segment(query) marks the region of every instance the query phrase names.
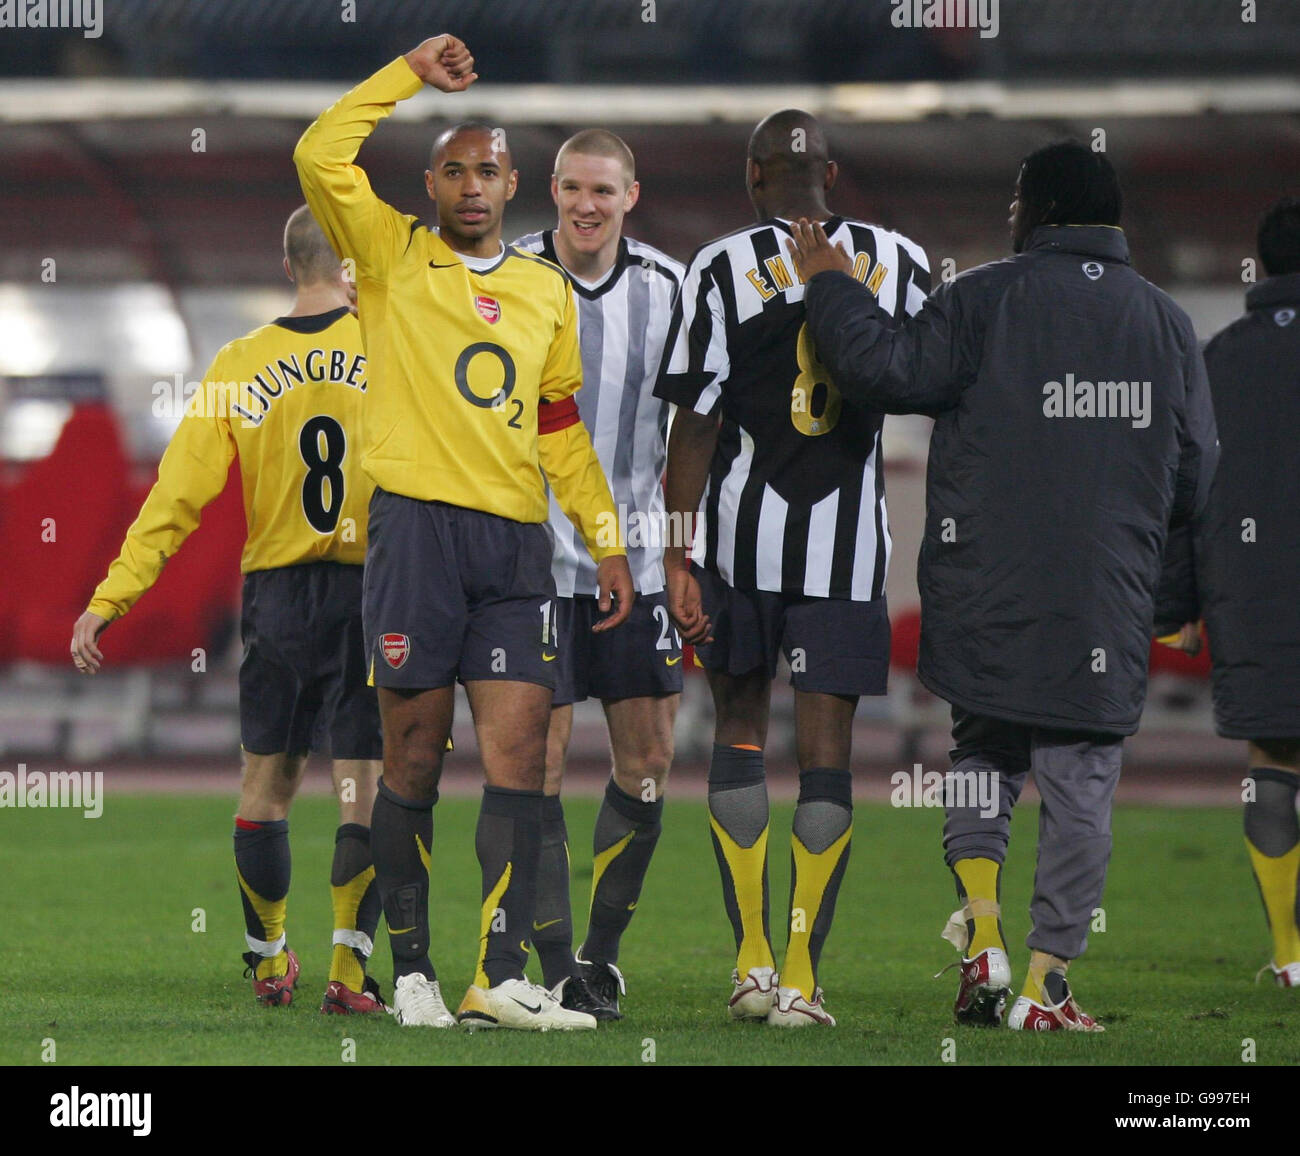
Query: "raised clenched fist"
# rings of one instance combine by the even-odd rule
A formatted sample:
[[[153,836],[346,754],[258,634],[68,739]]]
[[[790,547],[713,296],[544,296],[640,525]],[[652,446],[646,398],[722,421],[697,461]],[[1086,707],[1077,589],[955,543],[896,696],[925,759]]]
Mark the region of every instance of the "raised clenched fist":
[[[426,40],[404,56],[411,69],[426,83],[444,92],[456,92],[466,90],[478,77],[473,70],[474,60],[464,42],[447,33]]]

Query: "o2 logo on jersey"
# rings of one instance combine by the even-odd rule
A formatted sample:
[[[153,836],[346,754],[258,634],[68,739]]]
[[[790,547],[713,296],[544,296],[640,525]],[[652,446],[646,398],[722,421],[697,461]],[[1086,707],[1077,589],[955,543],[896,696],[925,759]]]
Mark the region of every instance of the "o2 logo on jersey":
[[[474,302],[475,308],[485,321],[494,325],[499,321],[501,314],[501,308],[499,303],[496,299],[483,295],[475,296]]]
[[[403,666],[410,654],[410,640],[408,636],[398,633],[383,633],[380,638],[381,652],[385,660],[391,668],[397,669]]]
[[[1292,308],[1284,308],[1276,311],[1272,318],[1279,327],[1286,327],[1296,318],[1296,310]]]
[[[516,383],[517,373],[515,365],[508,351],[501,346],[490,342],[478,342],[466,347],[459,356],[454,368],[454,376],[457,388],[463,398],[475,407],[506,412],[508,428],[522,430],[521,418],[524,404],[517,398],[510,398]],[[487,394],[478,392],[470,383],[470,366],[480,355],[495,359],[499,365],[500,381],[494,392]],[[480,376],[479,385],[487,384]],[[479,371],[489,375],[491,370]]]
[[[1093,261],[1088,261],[1081,266],[1084,273],[1090,280],[1095,281],[1099,279],[1103,274],[1104,268],[1099,262]]]

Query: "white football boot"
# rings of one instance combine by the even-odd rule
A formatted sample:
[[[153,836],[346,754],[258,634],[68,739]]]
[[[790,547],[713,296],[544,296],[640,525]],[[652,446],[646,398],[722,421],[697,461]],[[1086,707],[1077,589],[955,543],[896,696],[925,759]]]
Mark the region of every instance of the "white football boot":
[[[1256,974],[1256,983],[1265,971],[1270,971],[1277,986],[1291,988],[1300,988],[1300,962],[1296,962],[1280,967],[1271,962]]]
[[[835,1026],[836,1021],[823,1007],[824,991],[818,986],[810,1003],[797,988],[778,986],[775,999],[766,1017],[766,1024],[783,1027],[792,1028],[814,1025]]]
[[[441,995],[439,983],[418,973],[411,973],[398,978],[390,1010],[400,1025],[451,1028],[456,1026],[456,1021],[447,1008]]]
[[[536,1031],[561,1030],[591,1030],[597,1027],[597,1019],[589,1014],[564,1008],[556,997],[545,988],[522,979],[508,979],[490,989],[471,985],[456,1015],[460,1025],[471,1030],[482,1028],[501,1028]]]
[[[742,981],[737,969],[732,972],[733,992],[728,1005],[731,1016],[739,1020],[755,1019],[766,1020],[776,998],[779,976],[773,967],[759,967],[750,969]]]

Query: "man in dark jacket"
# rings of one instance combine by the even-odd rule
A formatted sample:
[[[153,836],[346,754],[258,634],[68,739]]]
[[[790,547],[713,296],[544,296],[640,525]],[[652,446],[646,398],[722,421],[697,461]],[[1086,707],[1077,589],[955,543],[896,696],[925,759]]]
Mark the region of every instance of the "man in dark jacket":
[[[1170,544],[1170,568],[1157,603],[1157,629],[1161,633],[1186,622],[1176,645],[1194,651],[1200,644],[1194,621],[1204,615],[1211,645],[1216,729],[1223,737],[1247,740],[1248,776],[1244,785],[1246,843],[1273,939],[1272,975],[1280,986],[1300,988],[1300,930],[1297,926],[1297,876],[1300,871],[1300,825],[1295,808],[1300,769],[1300,616],[1295,595],[1300,563],[1300,474],[1295,467],[1295,444],[1300,418],[1300,199],[1288,198],[1275,205],[1260,222],[1258,252],[1267,278],[1247,292],[1247,313],[1209,341],[1204,354],[1222,442],[1222,457],[1206,510],[1196,521],[1193,553],[1187,531]]]
[[[1111,846],[1110,817],[1124,737],[1136,730],[1143,705],[1156,588],[1168,529],[1203,507],[1217,455],[1214,420],[1201,355],[1186,313],[1129,267],[1118,183],[1108,159],[1073,141],[1033,152],[1021,165],[1011,222],[1014,257],[972,269],[934,292],[918,315],[893,331],[868,290],[854,280],[818,228],[802,221],[795,232],[816,351],[848,405],[935,416],[927,479],[927,522],[917,571],[923,610],[918,678],[953,706],[954,736],[944,846],[963,906],[944,933],[964,952],[956,1012],[959,1022],[1000,1023],[1012,977],[999,922],[999,878],[1013,807],[1030,770],[1042,797],[1028,976],[1008,1019],[1014,1029],[1102,1030],[1076,1006],[1065,978],[1068,962],[1084,952],[1091,917],[1101,899]],[[955,789],[992,776],[1000,806],[994,817],[971,801],[987,791]]]

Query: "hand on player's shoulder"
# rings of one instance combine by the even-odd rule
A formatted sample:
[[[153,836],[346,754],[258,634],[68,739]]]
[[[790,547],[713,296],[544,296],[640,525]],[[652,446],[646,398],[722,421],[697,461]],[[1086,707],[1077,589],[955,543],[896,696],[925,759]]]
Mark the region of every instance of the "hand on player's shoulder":
[[[445,92],[456,92],[466,90],[478,77],[473,70],[474,60],[464,42],[448,33],[425,40],[416,48],[405,54],[405,59],[412,69],[425,83]]]
[[[852,269],[852,261],[844,247],[842,242],[832,246],[821,224],[802,218],[791,224],[792,240],[787,241],[787,248],[801,280],[806,281],[821,272],[834,271],[850,273]]]

